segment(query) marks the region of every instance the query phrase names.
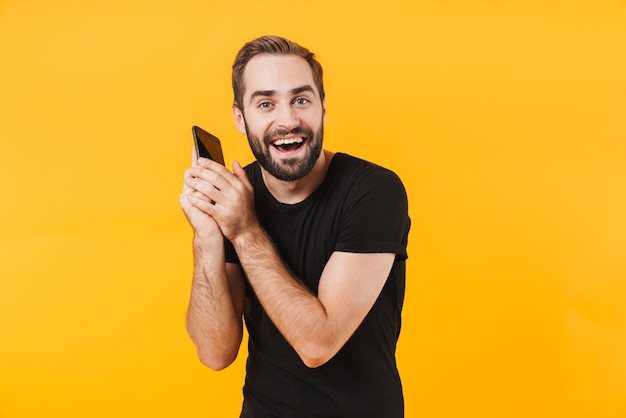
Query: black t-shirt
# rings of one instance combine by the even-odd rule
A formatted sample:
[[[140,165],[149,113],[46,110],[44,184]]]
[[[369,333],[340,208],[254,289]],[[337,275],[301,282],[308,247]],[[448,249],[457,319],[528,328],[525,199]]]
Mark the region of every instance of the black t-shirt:
[[[401,384],[395,361],[395,351],[401,323],[401,311],[404,298],[406,247],[410,224],[405,190],[400,180],[393,172],[371,163],[338,152],[333,158],[322,184],[305,200],[296,204],[284,204],[277,201],[265,187],[258,163],[252,163],[245,168],[255,192],[255,206],[260,223],[274,242],[283,260],[295,276],[316,295],[322,271],[334,251],[366,253],[396,253],[396,258],[384,288],[371,310],[353,335],[337,354],[325,364],[317,368],[307,368],[266,314],[249,285],[247,291],[248,304],[244,316],[249,335],[247,369],[242,417],[299,417],[399,418],[403,416],[404,405]],[[239,263],[233,247],[226,242],[226,262]]]

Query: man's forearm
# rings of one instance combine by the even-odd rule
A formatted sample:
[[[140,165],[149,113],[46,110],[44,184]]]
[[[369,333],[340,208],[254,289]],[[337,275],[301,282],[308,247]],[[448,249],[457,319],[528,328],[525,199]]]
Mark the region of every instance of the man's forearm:
[[[263,307],[277,327],[307,365],[316,364],[318,358],[325,356],[328,347],[332,345],[331,341],[333,330],[323,305],[319,299],[314,295],[294,277],[285,265],[271,241],[260,226],[234,239],[233,244],[238,255],[242,266],[250,283]]]
[[[219,370],[229,365],[236,358],[243,332],[242,328],[241,315],[233,298],[225,267],[223,241],[220,235],[219,241],[215,238],[204,240],[198,237],[194,237],[194,274],[187,318],[187,331],[197,347],[198,354],[202,362],[213,369]]]

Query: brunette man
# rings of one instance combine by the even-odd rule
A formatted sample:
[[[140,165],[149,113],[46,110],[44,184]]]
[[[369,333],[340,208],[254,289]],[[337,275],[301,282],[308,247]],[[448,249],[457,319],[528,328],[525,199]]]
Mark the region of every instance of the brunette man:
[[[195,264],[187,327],[202,362],[214,370],[224,369],[235,360],[242,340],[244,318],[249,335],[247,368],[241,417],[402,417],[404,408],[401,383],[395,360],[405,286],[406,243],[410,224],[405,190],[399,178],[391,171],[343,153],[333,153],[321,147],[326,109],[321,67],[310,51],[282,37],[262,37],[249,42],[240,50],[233,65],[234,117],[238,131],[246,134],[256,161],[243,168],[235,161],[232,172],[212,161],[194,158],[193,166],[185,172],[185,185],[179,201],[194,231],[193,245]]]

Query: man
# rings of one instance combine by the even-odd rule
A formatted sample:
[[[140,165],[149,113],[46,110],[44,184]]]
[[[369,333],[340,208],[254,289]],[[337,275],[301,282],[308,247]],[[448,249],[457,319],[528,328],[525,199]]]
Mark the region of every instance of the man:
[[[202,362],[214,370],[223,369],[235,360],[243,337],[243,316],[249,335],[247,368],[241,417],[403,417],[403,395],[395,358],[404,295],[406,248],[409,225],[406,192],[394,172],[342,153],[333,153],[321,147],[326,108],[321,66],[307,49],[281,37],[263,37],[249,42],[240,50],[233,65],[234,119],[239,132],[245,133],[257,161],[243,168],[235,161],[232,172],[210,160],[194,158],[193,166],[185,172],[185,185],[179,201],[194,231],[193,244],[195,267],[186,326]]]

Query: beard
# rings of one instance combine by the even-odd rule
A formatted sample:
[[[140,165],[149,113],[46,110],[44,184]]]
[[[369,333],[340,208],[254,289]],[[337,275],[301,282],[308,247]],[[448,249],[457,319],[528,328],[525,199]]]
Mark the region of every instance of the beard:
[[[281,129],[272,130],[265,134],[262,140],[257,136],[251,133],[246,124],[246,129],[248,141],[253,154],[261,166],[271,175],[279,180],[286,181],[293,181],[301,179],[310,173],[317,161],[322,150],[323,134],[323,123],[320,123],[318,130],[314,132],[313,130],[307,127],[300,126],[291,130]],[[270,151],[271,143],[277,136],[291,135],[305,136],[306,140],[302,146],[306,147],[306,152],[303,158],[292,158],[279,160],[272,158]]]

